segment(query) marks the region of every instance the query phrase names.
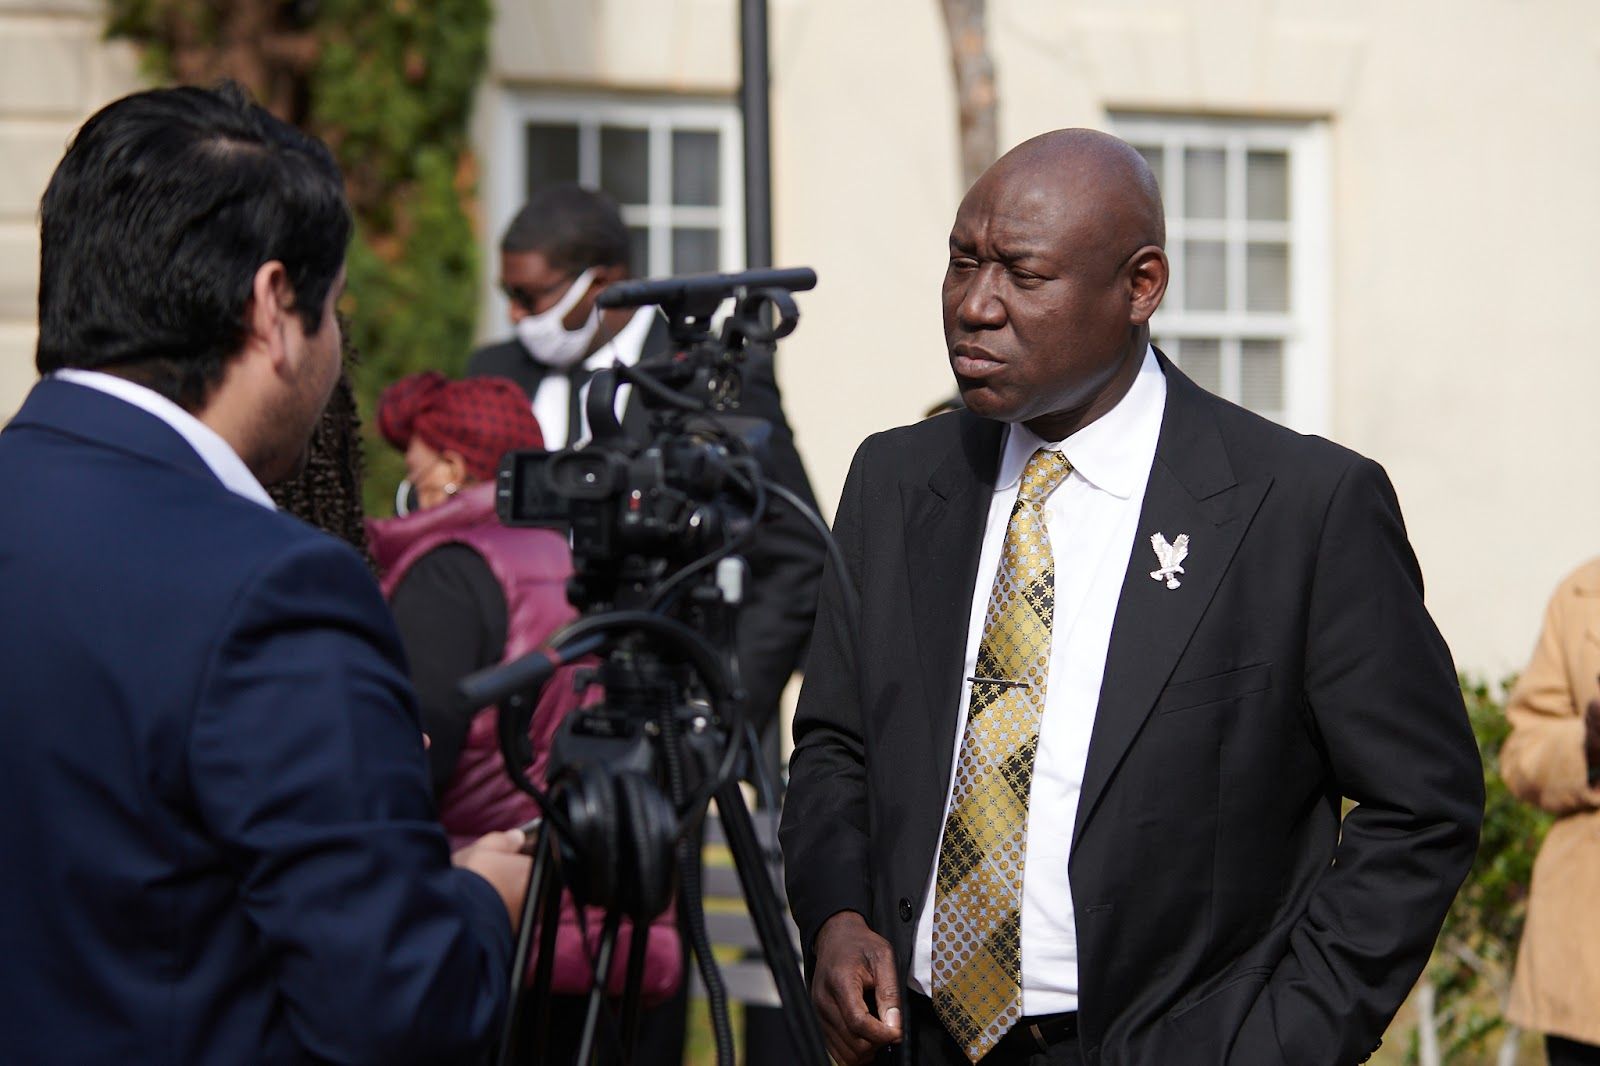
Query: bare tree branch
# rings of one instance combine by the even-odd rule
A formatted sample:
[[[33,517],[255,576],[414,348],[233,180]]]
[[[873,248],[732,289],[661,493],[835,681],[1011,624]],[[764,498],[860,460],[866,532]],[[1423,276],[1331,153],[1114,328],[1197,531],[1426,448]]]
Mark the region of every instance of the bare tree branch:
[[[994,63],[989,51],[986,20],[987,0],[941,0],[950,47],[958,107],[963,187],[970,186],[998,156],[997,93]]]

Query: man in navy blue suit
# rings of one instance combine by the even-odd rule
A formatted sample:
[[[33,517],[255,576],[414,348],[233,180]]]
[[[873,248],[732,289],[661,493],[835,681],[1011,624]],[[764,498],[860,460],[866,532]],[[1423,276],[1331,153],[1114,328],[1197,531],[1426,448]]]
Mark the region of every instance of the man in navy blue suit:
[[[340,369],[340,328],[335,316],[351,223],[339,173],[327,149],[229,90],[172,89],[136,94],[112,104],[84,124],[51,180],[41,207],[39,383],[0,437],[0,1055],[4,1063],[472,1062],[492,1036],[506,997],[513,923],[526,874],[519,832],[495,833],[452,857],[434,816],[421,734],[399,641],[374,582],[352,549],[275,510],[261,487],[295,471]]]

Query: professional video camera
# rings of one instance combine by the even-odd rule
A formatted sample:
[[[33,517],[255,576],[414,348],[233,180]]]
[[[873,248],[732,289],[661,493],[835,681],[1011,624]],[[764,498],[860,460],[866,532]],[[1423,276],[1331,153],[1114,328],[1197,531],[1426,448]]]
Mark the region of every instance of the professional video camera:
[[[591,439],[561,452],[525,451],[507,456],[499,473],[498,510],[505,524],[569,528],[575,566],[567,595],[583,614],[539,652],[466,679],[460,688],[474,706],[500,704],[499,737],[509,774],[543,811],[512,978],[521,983],[535,926],[541,931],[533,1003],[546,1005],[561,883],[583,903],[607,908],[594,963],[595,976],[577,1062],[587,1062],[597,1036],[621,918],[633,923],[618,1049],[624,1062],[633,1051],[647,926],[678,894],[680,911],[711,1006],[720,1065],[732,1066],[733,1050],[721,977],[712,958],[700,901],[699,823],[714,798],[795,1046],[808,1064],[828,1062],[800,977],[799,962],[737,780],[756,765],[754,735],[744,724],[744,697],[733,640],[747,568],[739,554],[752,542],[774,497],[805,515],[829,544],[827,526],[801,499],[764,477],[759,457],[769,426],[737,415],[742,364],[750,347],[770,345],[794,330],[799,315],[791,293],[815,286],[814,271],[794,268],[613,284],[597,299],[601,307],[659,306],[677,353],[669,361],[602,370],[591,383],[586,407]],[[532,755],[527,733],[539,690],[558,667],[593,655],[604,657],[590,675],[604,686],[604,704],[575,712],[562,723],[551,749],[548,796],[525,779]],[[650,417],[646,432],[627,432],[615,413],[621,387],[634,389]],[[499,1061],[511,1062],[514,1022],[508,1014]],[[718,323],[714,316],[730,297],[734,310]],[[543,1046],[525,1050],[543,1062]]]

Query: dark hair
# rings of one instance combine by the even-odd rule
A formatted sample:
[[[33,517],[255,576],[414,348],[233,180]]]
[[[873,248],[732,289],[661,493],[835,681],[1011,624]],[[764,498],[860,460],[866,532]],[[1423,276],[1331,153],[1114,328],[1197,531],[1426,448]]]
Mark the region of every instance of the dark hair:
[[[281,509],[349,543],[358,550],[375,571],[366,536],[361,491],[365,467],[360,431],[361,422],[350,374],[360,359],[347,329],[342,330],[344,367],[310,440],[306,464],[296,475],[267,487],[270,494]]]
[[[542,187],[533,194],[508,227],[501,242],[501,251],[507,253],[540,252],[556,270],[576,274],[591,266],[627,265],[629,257],[629,236],[615,202],[603,193],[583,188],[575,184],[562,183]]]
[[[137,92],[105,107],[83,124],[54,173],[42,201],[37,367],[42,375],[63,367],[115,370],[196,411],[243,345],[254,274],[263,263],[283,262],[306,333],[317,332],[328,292],[341,267],[353,225],[338,168],[326,146],[253,104],[239,87],[228,83],[215,90],[188,87]]]

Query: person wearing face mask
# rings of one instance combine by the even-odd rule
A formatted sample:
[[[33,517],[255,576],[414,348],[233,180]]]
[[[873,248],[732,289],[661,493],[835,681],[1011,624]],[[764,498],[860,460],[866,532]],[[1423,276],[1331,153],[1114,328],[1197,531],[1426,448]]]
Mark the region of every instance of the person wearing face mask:
[[[517,215],[502,240],[500,285],[509,302],[513,338],[475,351],[468,365],[468,376],[492,375],[510,378],[528,394],[549,448],[555,450],[582,442],[588,435],[582,403],[593,373],[619,362],[632,367],[644,358],[668,355],[670,342],[654,308],[599,309],[595,298],[610,284],[628,277],[628,233],[615,206],[605,196],[573,185],[556,185],[540,190]],[[619,416],[643,423],[644,412],[631,409],[625,389],[619,395]]]
[[[664,320],[654,307],[599,309],[595,300],[606,287],[628,277],[629,234],[614,203],[603,194],[566,183],[540,188],[511,222],[501,242],[500,283],[509,300],[513,338],[478,349],[470,359],[466,375],[508,377],[528,395],[548,449],[557,450],[588,439],[583,403],[591,375],[618,362],[628,366],[671,358],[672,346]],[[799,514],[775,499],[769,506],[769,519],[747,555],[753,575],[741,619],[740,656],[753,719],[764,734],[774,722],[781,691],[798,665],[810,631],[823,555],[821,544]],[[814,497],[782,408],[770,353],[751,352],[745,361],[739,415],[761,419],[772,428],[761,459],[767,475],[814,507]],[[618,414],[626,430],[637,439],[649,430],[649,413],[625,386],[618,394]]]
[[[488,377],[451,381],[435,371],[406,376],[383,392],[376,412],[379,431],[404,456],[417,507],[411,514],[368,522],[368,539],[410,663],[420,705],[441,823],[454,841],[477,837],[476,826],[514,827],[538,815],[533,801],[510,784],[498,746],[495,709],[466,705],[455,690],[460,677],[536,649],[577,614],[564,593],[573,566],[564,535],[553,530],[503,527],[494,513],[495,470],[507,450],[542,447],[543,436],[521,390],[510,380]],[[551,1038],[557,1052],[569,1044],[576,1049],[591,970],[573,907],[567,898],[558,937],[551,991],[571,1009],[554,1010]],[[557,724],[582,702],[573,687],[575,665],[559,670],[541,692],[531,723],[533,781],[544,783],[551,742]],[[672,908],[650,928],[642,989],[647,1007],[668,1000],[681,986],[681,952]],[[604,913],[596,911],[587,922],[590,941],[596,940]],[[624,971],[620,960],[613,973],[613,992],[621,994]]]
[[[629,233],[615,204],[606,195],[566,183],[539,188],[508,226],[500,245],[500,284],[509,301],[513,338],[478,349],[469,360],[467,376],[494,375],[512,379],[526,392],[552,451],[587,440],[583,402],[591,375],[618,362],[629,366],[670,359],[674,351],[664,319],[654,307],[599,310],[595,299],[608,286],[629,277]],[[741,675],[749,694],[748,713],[767,745],[770,765],[775,767],[778,708],[783,689],[801,662],[812,625],[824,549],[800,513],[770,496],[768,518],[746,555],[752,571],[737,633]],[[783,411],[771,351],[749,351],[743,367],[740,415],[766,421],[771,431],[759,457],[767,475],[815,508],[814,496]],[[753,1010],[746,1015],[751,1061],[778,1064],[788,1052],[772,1050],[788,1040],[775,1011]],[[618,417],[629,435],[639,440],[649,432],[649,413],[626,386],[618,392]]]

